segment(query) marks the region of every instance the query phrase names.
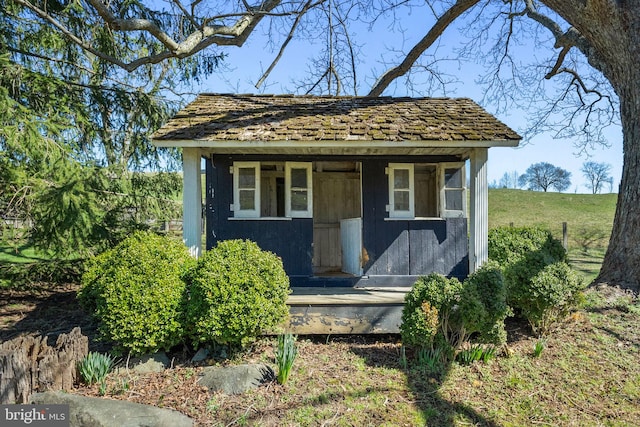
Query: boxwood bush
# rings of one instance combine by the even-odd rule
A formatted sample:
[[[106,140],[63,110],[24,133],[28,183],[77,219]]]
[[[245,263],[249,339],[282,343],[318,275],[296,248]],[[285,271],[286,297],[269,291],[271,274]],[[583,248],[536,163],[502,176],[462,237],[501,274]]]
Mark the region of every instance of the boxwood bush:
[[[427,276],[420,277],[406,296],[402,313],[400,329],[403,344],[420,348],[435,348],[448,345],[447,337],[451,328],[455,330],[461,321],[455,309],[459,301],[462,288],[462,283],[456,278],[447,278],[435,272]]]
[[[285,273],[281,259],[272,253],[260,249],[256,243],[246,240],[230,240],[219,242],[216,247],[206,252],[198,261],[196,268],[189,274],[188,279],[190,297],[187,312],[190,334],[195,346],[201,343],[219,344],[244,347],[254,341],[263,331],[273,329],[285,319],[289,312],[286,302],[290,290],[288,277]]]
[[[90,261],[82,278],[82,285],[78,296],[81,303],[86,309],[93,312],[99,323],[99,332],[103,338],[113,341],[118,349],[140,354],[171,348],[183,340],[185,284],[182,278],[185,272],[195,264],[195,260],[189,253],[182,241],[146,232],[136,232],[113,248],[99,255]]]
[[[549,231],[536,227],[503,227],[489,230],[489,258],[501,264],[507,287],[507,302],[516,312],[528,320],[537,335],[545,334],[552,324],[562,319],[577,304],[583,284],[566,262],[567,255],[559,240],[555,239]]]
[[[477,341],[489,344],[501,345],[506,343],[507,335],[504,322],[507,316],[512,313],[507,303],[507,289],[500,265],[495,262],[489,261],[473,273],[464,281],[460,301],[460,308],[467,334],[477,334]]]
[[[538,227],[500,227],[489,230],[488,236],[488,257],[502,265],[512,264],[526,257],[533,252],[544,253],[546,257],[554,262],[559,261],[566,261],[566,253],[560,241],[552,236],[551,232],[545,229]]]
[[[570,311],[578,307],[581,297],[581,291],[584,287],[583,281],[571,268],[566,262],[548,264],[521,286],[517,286],[512,289],[512,299],[520,309],[522,314],[529,322],[534,332],[538,335],[546,335],[553,325],[568,315]]]
[[[478,342],[500,345],[506,343],[506,333],[504,323],[509,311],[506,301],[506,292],[503,278],[500,268],[494,263],[488,263],[461,283],[457,278],[448,278],[435,273],[420,278],[406,296],[402,316],[402,322],[400,327],[403,343],[408,346],[436,350],[446,358],[451,359],[464,343],[469,341],[473,335]]]

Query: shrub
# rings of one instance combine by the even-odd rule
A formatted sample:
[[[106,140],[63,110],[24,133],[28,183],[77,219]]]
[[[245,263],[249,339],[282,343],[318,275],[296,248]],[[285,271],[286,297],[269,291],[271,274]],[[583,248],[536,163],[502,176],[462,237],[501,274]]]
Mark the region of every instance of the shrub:
[[[403,344],[433,350],[439,350],[438,355],[443,354],[445,359],[450,359],[472,335],[477,335],[478,341],[499,345],[506,343],[505,319],[509,313],[509,308],[506,303],[506,289],[501,271],[497,263],[488,263],[461,283],[455,278],[450,279],[435,273],[419,279],[406,297],[402,315],[402,323],[400,327]]]
[[[519,261],[526,257],[533,252],[544,253],[552,262],[561,261],[566,261],[566,253],[560,241],[554,238],[550,231],[537,227],[498,227],[490,230],[488,236],[488,253],[489,259],[497,262],[501,265],[508,265]]]
[[[459,321],[455,307],[459,301],[462,285],[456,278],[449,279],[439,274],[433,273],[427,276],[420,277],[405,298],[405,304],[403,309],[400,328],[402,338],[404,345],[429,348],[434,348],[450,343],[450,336],[453,331],[458,329]]]
[[[507,289],[500,266],[496,263],[491,261],[486,263],[479,269],[470,275],[464,282],[460,300],[460,308],[467,334],[479,333],[478,341],[498,345],[506,343],[507,336],[504,323],[505,319],[511,312],[507,304]]]
[[[220,241],[216,247],[206,252],[199,260],[197,266],[191,273],[188,278],[190,297],[187,312],[190,334],[194,344],[205,343],[246,346],[264,331],[273,328],[285,319],[288,314],[286,300],[289,293],[289,280],[284,270],[281,259],[272,253],[261,250],[255,242],[239,240]]]
[[[182,341],[183,336],[185,285],[181,277],[195,262],[181,241],[147,232],[136,232],[115,247],[101,254],[91,261],[82,279],[82,286],[78,296],[81,303],[86,309],[93,311],[99,323],[99,331],[102,337],[116,343],[116,348],[129,351],[133,354],[141,354],[170,348]]]
[[[502,227],[490,230],[489,235],[489,258],[502,265],[507,291],[507,304],[520,314],[528,318],[527,313],[532,309],[526,305],[532,304],[531,295],[524,297],[527,293],[532,280],[549,265],[566,262],[566,252],[559,240],[553,238],[549,231],[536,227]],[[540,299],[549,298],[541,295]],[[545,304],[541,300],[540,304]]]
[[[584,287],[582,279],[573,271],[569,265],[563,262],[556,262],[545,267],[527,282],[515,287],[511,290],[513,299],[525,317],[529,322],[534,332],[539,335],[547,334],[553,324],[563,319],[569,312],[577,307],[581,292]]]

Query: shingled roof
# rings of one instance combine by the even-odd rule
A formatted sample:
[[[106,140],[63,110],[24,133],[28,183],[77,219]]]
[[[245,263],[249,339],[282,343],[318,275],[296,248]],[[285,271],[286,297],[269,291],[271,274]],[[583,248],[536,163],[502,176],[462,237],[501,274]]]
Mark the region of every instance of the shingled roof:
[[[468,141],[472,147],[474,142],[489,141],[491,145],[516,146],[521,137],[515,132],[468,98],[404,98],[382,97],[336,97],[322,96],[202,94],[180,111],[152,136],[157,145],[175,145],[169,142],[201,142],[203,146],[212,146],[215,142],[246,141],[274,142],[291,141],[367,141],[388,142],[411,141],[451,142],[457,145]]]

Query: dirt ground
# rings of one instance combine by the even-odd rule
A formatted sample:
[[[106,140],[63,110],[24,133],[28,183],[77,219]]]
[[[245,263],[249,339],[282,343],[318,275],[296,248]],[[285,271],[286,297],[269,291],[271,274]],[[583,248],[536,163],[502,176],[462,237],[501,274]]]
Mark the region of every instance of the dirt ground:
[[[97,325],[81,307],[75,297],[79,287],[73,283],[50,288],[45,286],[21,290],[4,291],[0,301],[0,343],[24,335],[47,335],[49,345],[54,345],[58,335],[69,332],[78,325],[89,338],[89,351],[109,352],[111,346],[97,340]],[[173,367],[161,373],[126,375],[109,375],[107,382],[107,397],[175,409],[193,418],[197,426],[215,425],[210,415],[212,401],[223,399],[225,407],[244,405],[242,397],[228,396],[222,397],[197,384],[198,374],[202,368],[188,362],[194,353],[192,349],[183,348],[169,354]],[[350,361],[344,359],[345,346],[356,343],[363,351],[371,353],[372,357],[379,358],[388,355],[390,364],[398,364],[399,338],[395,336],[368,338],[360,336],[349,337],[332,337],[333,345],[325,345],[328,337],[314,337],[312,341],[306,341],[305,353],[312,357],[314,353],[322,352],[322,360],[333,360],[335,372],[345,372],[351,368]],[[274,352],[273,343],[267,340],[260,340],[246,353],[241,354],[242,363],[257,363],[272,362]],[[270,399],[282,393],[280,384],[274,383],[260,388],[256,393]],[[80,384],[71,392],[88,396],[101,396],[98,385],[89,387]],[[278,425],[276,417],[273,425]],[[279,409],[274,407],[274,414]]]
[[[175,409],[193,418],[196,426],[249,425],[281,426],[280,417],[292,411],[309,409],[305,424],[320,425],[354,413],[353,406],[359,405],[363,415],[347,418],[354,425],[416,425],[408,407],[428,408],[423,411],[434,416],[434,425],[443,420],[434,414],[439,411],[450,417],[474,415],[469,419],[477,425],[496,425],[460,404],[467,398],[459,394],[499,394],[506,390],[501,379],[508,381],[506,393],[515,392],[509,388],[535,379],[515,383],[511,358],[503,362],[458,371],[458,375],[471,376],[469,381],[463,378],[454,384],[462,390],[438,388],[441,379],[429,377],[403,377],[400,362],[401,345],[398,335],[385,336],[315,337],[299,337],[298,344],[300,351],[293,384],[282,386],[273,382],[247,395],[229,396],[211,392],[197,383],[202,366],[195,366],[189,362],[194,349],[180,348],[169,354],[173,367],[161,373],[147,374],[113,374],[108,376],[105,397]],[[50,346],[54,344],[57,336],[79,326],[88,338],[91,351],[108,352],[111,346],[96,339],[96,325],[88,314],[81,309],[76,299],[77,285],[62,285],[54,288],[36,287],[26,290],[0,291],[0,343],[22,335],[47,335]],[[555,367],[564,353],[559,353],[565,343],[583,343],[588,336],[592,340],[585,344],[590,358],[601,350],[594,350],[600,341],[615,337],[617,356],[608,369],[615,370],[622,351],[638,345],[637,333],[620,341],[617,327],[626,327],[627,323],[613,324],[614,320],[629,317],[634,325],[636,316],[617,307],[620,299],[636,297],[625,292],[604,286],[597,290],[602,299],[603,309],[589,314],[579,313],[568,320],[561,333],[551,339],[545,354],[552,362],[543,369],[546,380],[540,386],[550,388],[543,396],[565,396],[563,370]],[[534,360],[527,356],[535,339],[524,321],[510,320],[507,326],[509,337],[508,349],[521,355],[520,359],[534,367],[548,359]],[[620,394],[604,393],[592,402],[581,402],[574,414],[564,403],[553,403],[543,408],[568,419],[563,425],[576,425],[572,421],[585,421],[584,403],[595,405],[592,412],[608,414],[606,404]],[[260,340],[247,352],[230,361],[216,361],[220,363],[267,363],[273,366],[274,354],[273,340]],[[101,396],[99,386],[79,385],[69,392],[90,396]],[[634,375],[613,374],[630,383],[623,388],[629,394],[635,394]],[[584,425],[599,425],[604,416],[589,417]],[[604,324],[595,326],[586,318],[596,313]],[[623,426],[629,417],[611,415]],[[590,370],[580,376],[597,379],[598,375]],[[511,404],[513,398],[508,395],[503,399],[505,405]],[[574,346],[569,349],[580,355],[581,350]],[[484,407],[483,399],[479,397],[478,409]],[[633,364],[619,368],[626,372]]]

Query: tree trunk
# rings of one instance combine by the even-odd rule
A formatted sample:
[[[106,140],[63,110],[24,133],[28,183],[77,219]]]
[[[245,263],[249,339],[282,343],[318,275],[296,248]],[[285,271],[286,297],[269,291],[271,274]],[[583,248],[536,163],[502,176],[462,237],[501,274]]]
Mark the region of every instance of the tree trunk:
[[[55,348],[47,346],[47,337],[36,336],[19,337],[13,340],[5,342],[0,345],[0,404],[15,403],[29,403],[31,393],[52,390],[70,390],[79,379],[77,365],[88,353],[88,338],[81,333],[80,328],[75,328],[68,334],[63,334],[58,337]]]
[[[640,57],[640,4],[632,2],[617,6],[625,10],[622,29],[626,34],[627,45],[617,46],[616,55],[617,62],[611,67],[611,72],[608,76],[619,97],[623,137],[623,168],[612,232],[607,252],[597,281],[640,291],[640,73],[637,62]],[[610,47],[616,50],[616,45]]]
[[[630,82],[623,92],[619,90],[621,117],[623,132],[623,148],[624,154],[623,168],[612,232],[609,244],[597,282],[602,282],[640,291],[640,78],[636,77],[635,82]]]

